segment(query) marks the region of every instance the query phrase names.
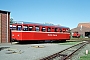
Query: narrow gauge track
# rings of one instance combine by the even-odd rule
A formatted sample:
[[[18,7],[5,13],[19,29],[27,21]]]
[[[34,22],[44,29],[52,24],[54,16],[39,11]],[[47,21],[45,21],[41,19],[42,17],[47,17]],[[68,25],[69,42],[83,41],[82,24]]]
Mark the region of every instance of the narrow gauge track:
[[[73,55],[75,55],[73,54],[82,48],[87,44],[89,43],[87,42],[82,42],[80,43],[75,45],[68,48],[64,50],[54,54],[44,58],[40,59],[41,60],[70,60],[70,57]]]

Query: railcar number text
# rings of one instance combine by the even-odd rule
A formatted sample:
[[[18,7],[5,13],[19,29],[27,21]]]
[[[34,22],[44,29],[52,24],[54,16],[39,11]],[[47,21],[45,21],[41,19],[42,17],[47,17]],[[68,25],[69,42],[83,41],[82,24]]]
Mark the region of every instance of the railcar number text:
[[[57,36],[57,34],[48,34],[48,36]]]

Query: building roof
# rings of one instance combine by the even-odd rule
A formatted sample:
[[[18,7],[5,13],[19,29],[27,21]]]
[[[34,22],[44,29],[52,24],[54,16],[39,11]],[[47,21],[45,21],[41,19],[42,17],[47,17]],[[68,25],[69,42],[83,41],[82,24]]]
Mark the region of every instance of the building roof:
[[[88,23],[79,23],[77,27],[83,27],[81,26],[85,27],[90,28],[90,22]]]
[[[0,13],[10,13],[10,11],[0,10]]]
[[[71,32],[90,32],[90,28],[84,27],[84,25],[81,29],[81,27],[76,27],[78,28],[71,29]]]

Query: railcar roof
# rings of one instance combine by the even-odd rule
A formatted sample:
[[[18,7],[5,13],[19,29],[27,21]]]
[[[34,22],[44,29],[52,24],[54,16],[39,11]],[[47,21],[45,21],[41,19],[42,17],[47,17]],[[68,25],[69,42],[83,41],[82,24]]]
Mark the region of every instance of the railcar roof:
[[[41,24],[39,25],[46,26],[52,26],[62,28],[68,28],[70,27],[61,26],[55,25],[45,24]]]
[[[52,24],[43,24],[39,23],[27,22],[17,22],[17,24],[31,24],[43,26],[50,26],[62,28],[68,28],[70,27],[60,26]]]

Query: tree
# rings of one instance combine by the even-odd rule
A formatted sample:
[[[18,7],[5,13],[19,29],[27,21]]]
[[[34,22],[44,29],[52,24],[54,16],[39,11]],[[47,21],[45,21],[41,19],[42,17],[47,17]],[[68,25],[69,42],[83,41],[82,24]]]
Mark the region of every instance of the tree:
[[[13,20],[13,18],[10,18],[10,24],[14,23]]]

